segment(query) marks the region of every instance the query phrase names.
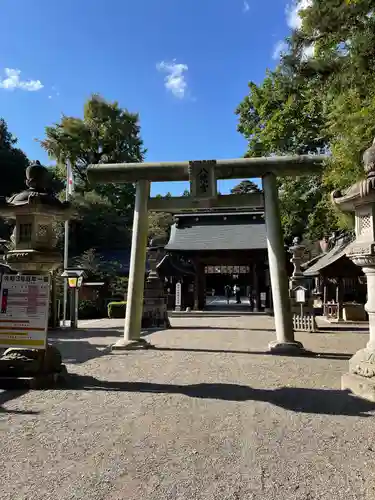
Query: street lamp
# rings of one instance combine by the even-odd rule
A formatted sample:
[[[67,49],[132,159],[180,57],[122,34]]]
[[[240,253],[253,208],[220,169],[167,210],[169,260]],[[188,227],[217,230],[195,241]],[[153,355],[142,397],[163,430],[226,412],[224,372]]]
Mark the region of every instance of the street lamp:
[[[78,296],[79,290],[83,283],[83,279],[85,276],[84,270],[76,268],[78,269],[66,269],[61,275],[61,277],[66,278],[68,282],[68,285],[71,290],[70,301],[70,326],[72,329],[76,329],[78,325]]]

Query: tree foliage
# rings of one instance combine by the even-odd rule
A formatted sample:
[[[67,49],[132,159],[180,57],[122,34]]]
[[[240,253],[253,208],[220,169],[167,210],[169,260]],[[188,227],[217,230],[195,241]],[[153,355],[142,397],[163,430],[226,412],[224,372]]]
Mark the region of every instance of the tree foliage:
[[[25,188],[25,170],[29,163],[27,156],[17,147],[17,138],[14,137],[8,129],[7,123],[1,117],[0,122],[0,166],[2,174],[2,178],[0,188],[0,196],[9,196]]]
[[[253,182],[249,180],[243,180],[233,188],[231,190],[231,194],[243,194],[258,193],[261,191],[260,190],[257,185]]]
[[[76,191],[72,200],[80,217],[72,222],[71,251],[75,254],[79,254],[89,249],[125,248],[129,246],[134,203],[135,189],[133,184],[104,184],[93,187],[88,184],[86,173],[87,167],[91,164],[126,163],[137,163],[143,161],[145,153],[140,135],[138,115],[121,108],[117,102],[109,102],[95,94],[84,104],[83,118],[62,116],[60,122],[46,128],[46,138],[40,141],[42,146],[57,163],[56,169],[58,177],[65,181],[66,176],[65,165],[70,160],[75,179]]]
[[[275,71],[268,71],[262,84],[249,83],[249,92],[237,109],[239,120],[238,129],[248,140],[247,156],[330,153],[331,155],[322,175],[305,176],[283,179],[280,183],[280,192],[283,226],[287,238],[303,233],[310,238],[320,238],[332,230],[347,226],[348,221],[334,210],[328,197],[332,189],[345,187],[356,181],[362,174],[361,157],[363,152],[370,144],[375,132],[375,23],[373,0],[342,1],[336,0],[312,0],[307,8],[301,11],[302,26],[287,39],[288,48]]]

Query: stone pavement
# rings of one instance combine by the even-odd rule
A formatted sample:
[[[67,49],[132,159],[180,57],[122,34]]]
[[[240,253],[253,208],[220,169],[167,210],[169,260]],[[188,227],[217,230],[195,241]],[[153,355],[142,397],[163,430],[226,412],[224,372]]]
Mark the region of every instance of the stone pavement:
[[[69,389],[41,391],[0,391],[0,427],[3,432],[0,447],[1,500],[143,500],[253,500],[316,500],[373,500],[375,496],[375,405],[357,399],[340,390],[340,376],[346,371],[348,357],[366,343],[367,333],[346,331],[299,335],[306,348],[319,352],[321,356],[292,358],[263,354],[268,342],[274,338],[272,319],[264,316],[233,316],[226,318],[209,315],[199,318],[172,318],[173,329],[149,334],[149,340],[156,346],[155,350],[111,354],[106,347],[121,335],[122,320],[81,322],[82,330],[73,334],[64,331],[54,335],[51,341],[60,347],[72,376]]]

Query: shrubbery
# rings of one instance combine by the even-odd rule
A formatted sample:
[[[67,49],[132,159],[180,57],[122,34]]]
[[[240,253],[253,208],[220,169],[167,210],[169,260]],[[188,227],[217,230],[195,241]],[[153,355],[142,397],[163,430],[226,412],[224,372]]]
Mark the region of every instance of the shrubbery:
[[[103,315],[103,311],[101,311],[96,302],[91,300],[81,300],[80,302],[79,300],[78,311],[78,315],[79,319],[83,320],[88,319],[98,319],[102,317]]]
[[[111,318],[125,318],[126,306],[126,302],[124,301],[121,301],[117,302],[110,302],[107,307],[108,311],[108,317]]]

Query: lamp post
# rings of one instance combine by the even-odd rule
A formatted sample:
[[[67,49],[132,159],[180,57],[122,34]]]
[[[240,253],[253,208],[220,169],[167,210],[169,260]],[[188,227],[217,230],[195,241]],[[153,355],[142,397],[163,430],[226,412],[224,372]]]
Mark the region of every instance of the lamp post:
[[[85,276],[84,270],[80,269],[66,269],[60,276],[67,279],[68,286],[71,290],[70,301],[70,329],[77,329],[78,325],[78,304],[79,290],[83,283],[83,279]]]

